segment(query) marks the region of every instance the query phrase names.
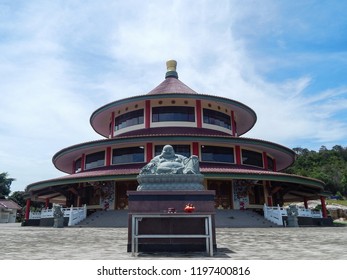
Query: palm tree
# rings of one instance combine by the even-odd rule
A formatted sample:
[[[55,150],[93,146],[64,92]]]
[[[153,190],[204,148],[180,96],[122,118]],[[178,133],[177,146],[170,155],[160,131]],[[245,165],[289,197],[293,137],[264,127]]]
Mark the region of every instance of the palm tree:
[[[12,183],[15,179],[13,178],[9,178],[7,172],[3,172],[1,173],[0,174],[0,197],[5,197],[9,195],[11,191],[10,188],[10,187]]]

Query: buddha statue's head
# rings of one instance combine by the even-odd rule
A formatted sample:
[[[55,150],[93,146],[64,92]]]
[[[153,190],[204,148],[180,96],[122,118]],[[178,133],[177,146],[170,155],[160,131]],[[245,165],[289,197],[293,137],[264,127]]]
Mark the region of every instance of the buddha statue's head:
[[[173,147],[170,145],[165,145],[163,148],[161,155],[163,157],[167,159],[172,159],[175,155],[175,153]]]

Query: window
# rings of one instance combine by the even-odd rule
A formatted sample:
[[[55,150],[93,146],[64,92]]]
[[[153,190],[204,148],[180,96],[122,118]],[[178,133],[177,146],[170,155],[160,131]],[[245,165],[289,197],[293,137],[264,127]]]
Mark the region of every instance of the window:
[[[242,163],[246,165],[250,165],[254,166],[263,167],[263,164],[262,153],[257,152],[249,150],[242,150]]]
[[[207,146],[206,146],[201,146],[201,151],[202,161],[220,162],[233,163],[234,163],[234,149],[230,147]]]
[[[75,163],[75,173],[77,173],[81,171],[81,161],[82,163],[81,158],[80,158],[76,160]]]
[[[267,156],[268,170],[272,170],[273,172],[274,168],[274,161],[271,157]]]
[[[143,109],[139,109],[139,110],[129,112],[115,118],[115,130],[118,130],[127,127],[139,124],[143,124],[144,122],[144,111]]]
[[[210,124],[220,126],[229,129],[231,129],[231,118],[229,115],[216,111],[204,108],[203,111],[203,122],[207,124]]]
[[[88,169],[96,168],[99,167],[104,166],[105,153],[106,152],[103,151],[99,152],[87,155],[86,158],[86,164],[85,168]]]
[[[173,148],[175,152],[175,154],[178,154],[186,157],[190,157],[191,155],[190,149],[190,145],[171,145]],[[164,146],[165,145],[156,145],[155,148],[155,156],[160,155]]]
[[[183,122],[195,122],[195,116],[194,107],[174,106],[165,106],[163,107],[153,107],[152,110],[152,121],[155,122],[180,121]]]
[[[132,163],[140,162],[144,162],[144,148],[142,147],[129,147],[125,148],[113,149],[112,160],[112,164]]]

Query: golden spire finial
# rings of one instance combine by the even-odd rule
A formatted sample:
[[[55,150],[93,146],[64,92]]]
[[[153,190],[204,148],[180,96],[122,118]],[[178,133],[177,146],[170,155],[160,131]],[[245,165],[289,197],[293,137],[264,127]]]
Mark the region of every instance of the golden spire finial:
[[[167,69],[168,73],[170,71],[176,71],[177,62],[174,60],[170,60],[166,62]]]

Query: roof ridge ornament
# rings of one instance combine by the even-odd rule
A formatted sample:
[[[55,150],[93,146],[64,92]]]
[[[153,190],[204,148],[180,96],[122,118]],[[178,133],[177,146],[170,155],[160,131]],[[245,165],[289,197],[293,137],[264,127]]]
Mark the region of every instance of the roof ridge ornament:
[[[166,63],[167,68],[167,72],[166,73],[165,78],[174,78],[178,79],[178,73],[176,72],[177,62],[176,60],[168,60]]]

